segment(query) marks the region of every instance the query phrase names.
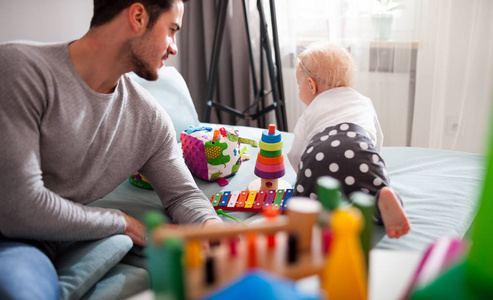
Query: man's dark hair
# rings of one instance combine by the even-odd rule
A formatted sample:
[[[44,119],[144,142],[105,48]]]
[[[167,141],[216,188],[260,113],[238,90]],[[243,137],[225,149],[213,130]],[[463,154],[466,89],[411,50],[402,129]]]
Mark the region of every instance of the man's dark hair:
[[[169,10],[176,0],[94,0],[94,13],[89,27],[96,27],[104,24],[110,21],[122,11],[130,6],[134,3],[141,3],[145,8],[149,15],[149,22],[147,28],[151,28],[155,23],[161,14]],[[187,2],[189,0],[183,0],[183,2]]]

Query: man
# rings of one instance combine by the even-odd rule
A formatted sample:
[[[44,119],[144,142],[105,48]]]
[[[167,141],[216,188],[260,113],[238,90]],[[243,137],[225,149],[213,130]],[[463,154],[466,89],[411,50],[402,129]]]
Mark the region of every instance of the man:
[[[132,174],[139,171],[150,181],[159,196],[168,215],[177,223],[200,223],[209,226],[221,223],[205,195],[197,188],[183,160],[174,136],[174,129],[169,117],[151,96],[124,73],[132,71],[147,80],[157,80],[157,72],[169,55],[177,55],[175,36],[181,25],[186,0],[94,0],[94,14],[89,31],[80,39],[70,43],[45,45],[33,44],[7,44],[0,46],[0,119],[1,136],[0,153],[2,160],[0,178],[0,298],[45,299],[58,298],[58,282],[55,270],[49,258],[56,256],[56,242],[97,239],[116,234],[127,234],[136,245],[145,245],[145,229],[142,223],[118,210],[84,206],[106,195]]]

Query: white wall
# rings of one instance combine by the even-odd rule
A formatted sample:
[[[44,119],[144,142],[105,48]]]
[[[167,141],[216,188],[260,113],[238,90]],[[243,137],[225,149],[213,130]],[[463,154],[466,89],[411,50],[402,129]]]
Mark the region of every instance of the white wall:
[[[74,40],[83,36],[88,29],[92,16],[93,4],[93,0],[0,0],[0,43],[15,40],[30,40],[44,42],[60,42]],[[177,58],[171,58],[166,65],[172,65],[178,68],[179,66]]]
[[[46,42],[58,42],[76,39],[83,35],[87,31],[92,15],[93,4],[91,0],[1,0],[0,19],[0,42],[15,40],[32,40]]]

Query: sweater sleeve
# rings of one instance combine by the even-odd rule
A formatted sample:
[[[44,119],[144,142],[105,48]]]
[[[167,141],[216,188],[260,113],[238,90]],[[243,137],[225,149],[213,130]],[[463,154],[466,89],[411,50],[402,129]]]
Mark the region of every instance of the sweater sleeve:
[[[43,179],[43,172],[40,160],[40,130],[43,120],[43,113],[47,104],[48,88],[46,78],[42,75],[43,71],[33,63],[26,62],[26,58],[16,54],[15,49],[9,49],[4,47],[0,49],[0,122],[1,133],[0,154],[1,159],[0,178],[0,230],[3,235],[10,237],[55,241],[96,239],[118,233],[123,233],[125,229],[125,222],[121,212],[116,210],[88,207],[71,201],[60,196],[46,188]]]
[[[160,145],[157,150],[147,162],[141,170],[142,173],[152,185],[161,199],[164,209],[171,218],[174,223],[202,223],[208,219],[214,218],[220,220],[210,202],[203,192],[198,188],[184,161],[181,150],[174,135],[174,129],[171,120],[165,112],[160,120],[164,121],[161,133],[155,136],[164,136],[163,142]]]

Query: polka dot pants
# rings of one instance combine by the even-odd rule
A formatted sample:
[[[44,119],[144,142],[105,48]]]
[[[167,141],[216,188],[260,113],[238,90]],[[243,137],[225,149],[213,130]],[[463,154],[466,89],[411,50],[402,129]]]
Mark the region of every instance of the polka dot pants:
[[[299,166],[299,170],[295,186],[294,195],[316,198],[316,181],[318,177],[325,176],[330,176],[339,180],[342,186],[344,194],[348,197],[352,192],[360,191],[376,196],[381,188],[389,185],[389,180],[386,169],[385,163],[372,143],[365,130],[358,125],[351,123],[342,123],[335,126],[329,127],[324,130],[313,137],[302,155]]]

